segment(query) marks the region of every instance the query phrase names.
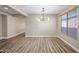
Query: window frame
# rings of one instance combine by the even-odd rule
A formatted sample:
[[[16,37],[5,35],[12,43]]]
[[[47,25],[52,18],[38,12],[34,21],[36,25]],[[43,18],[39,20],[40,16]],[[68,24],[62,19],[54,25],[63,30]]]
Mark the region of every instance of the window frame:
[[[77,18],[77,13],[78,11],[79,13],[78,9],[79,11],[79,8],[74,8],[74,9],[62,15],[61,16],[61,32],[64,33],[62,30],[63,26],[62,28],[62,22],[65,21],[67,22],[67,29],[66,33],[67,31],[66,35],[72,38],[74,38],[71,36],[70,36],[68,31],[69,31],[68,21],[69,22],[68,20],[73,18]],[[66,18],[62,18],[63,15],[66,15],[67,13],[67,17]],[[69,13],[74,14],[74,17],[73,15],[69,16]],[[78,39],[76,38],[74,37],[75,38],[73,39]],[[76,21],[77,21],[77,20],[76,19]],[[77,35],[76,34],[76,36],[77,36]]]

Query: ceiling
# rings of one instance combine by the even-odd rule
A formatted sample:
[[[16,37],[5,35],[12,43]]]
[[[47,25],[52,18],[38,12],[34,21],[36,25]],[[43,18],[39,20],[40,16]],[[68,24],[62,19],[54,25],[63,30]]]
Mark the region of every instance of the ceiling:
[[[16,5],[17,7],[26,13],[31,14],[41,14],[42,12],[42,8],[45,8],[45,13],[48,14],[57,14],[72,6],[73,5]]]
[[[7,13],[12,14],[22,14],[15,10],[16,9],[18,9],[23,12],[27,14],[42,14],[42,8],[45,8],[45,13],[48,14],[58,14],[65,10],[66,9],[72,6],[73,5],[11,5],[17,7],[14,9],[10,7],[11,6],[4,5],[0,5],[0,10]],[[8,7],[8,9],[5,9],[5,7]]]
[[[0,11],[10,14],[14,15],[15,14],[21,14],[19,12],[13,9],[6,5],[0,5]],[[7,8],[8,8],[8,9],[7,10]]]

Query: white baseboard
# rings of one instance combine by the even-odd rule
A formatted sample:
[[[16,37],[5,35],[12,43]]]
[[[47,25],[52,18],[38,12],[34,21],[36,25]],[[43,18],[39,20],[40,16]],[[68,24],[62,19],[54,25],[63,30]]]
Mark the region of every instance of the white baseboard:
[[[67,44],[77,52],[79,52],[79,49],[78,49],[65,40],[61,37],[59,36],[57,36],[57,37]]]
[[[0,41],[2,38],[3,37],[0,37]]]
[[[11,35],[7,37],[0,37],[0,39],[8,39],[16,36],[25,32],[21,32],[13,35]]]
[[[0,39],[7,39],[7,37],[0,37]]]
[[[2,39],[7,39],[7,37],[2,37]]]
[[[57,35],[27,35],[24,37],[57,37]]]
[[[13,35],[8,36],[7,39],[14,37],[20,34],[24,33],[25,32],[21,32]]]

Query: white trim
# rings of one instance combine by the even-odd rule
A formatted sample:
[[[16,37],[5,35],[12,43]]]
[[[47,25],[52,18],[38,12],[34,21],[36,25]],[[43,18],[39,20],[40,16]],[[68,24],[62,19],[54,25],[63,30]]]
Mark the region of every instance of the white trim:
[[[7,37],[0,37],[0,39],[8,39],[16,36],[25,32],[21,32],[13,35],[11,35]]]
[[[18,8],[17,7],[17,6],[8,5],[8,6],[22,14],[22,15],[27,16],[29,15]]]
[[[24,33],[25,32],[21,32],[13,35],[8,36],[7,39],[14,37],[20,34]]]
[[[65,40],[61,37],[60,36],[56,36],[63,41],[70,46],[77,52],[79,52],[79,49],[78,49]]]
[[[7,39],[7,37],[2,37],[2,39]]]
[[[2,39],[7,39],[7,37],[0,37],[0,41]]]
[[[2,38],[3,37],[0,37],[0,41]]]
[[[57,37],[57,35],[27,35],[24,37]]]

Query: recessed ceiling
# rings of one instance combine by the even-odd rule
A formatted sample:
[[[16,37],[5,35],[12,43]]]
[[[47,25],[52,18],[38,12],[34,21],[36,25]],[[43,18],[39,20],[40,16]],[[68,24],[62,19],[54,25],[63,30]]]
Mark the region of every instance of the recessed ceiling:
[[[15,14],[21,14],[19,12],[13,9],[6,5],[0,5],[0,11],[10,14],[14,15]]]
[[[11,5],[16,7],[17,10],[17,8],[23,12],[27,14],[42,14],[42,8],[46,9],[45,10],[45,13],[48,14],[58,14],[65,10],[66,9],[71,7],[73,5]],[[12,14],[22,14],[20,13],[14,9],[6,5],[0,5],[0,10],[7,13]],[[5,7],[6,7],[6,8],[5,9]],[[7,8],[8,8],[8,9],[7,10]]]
[[[73,5],[16,5],[17,7],[26,13],[31,14],[42,14],[42,8],[45,8],[45,13],[48,14],[57,14],[72,6]]]

